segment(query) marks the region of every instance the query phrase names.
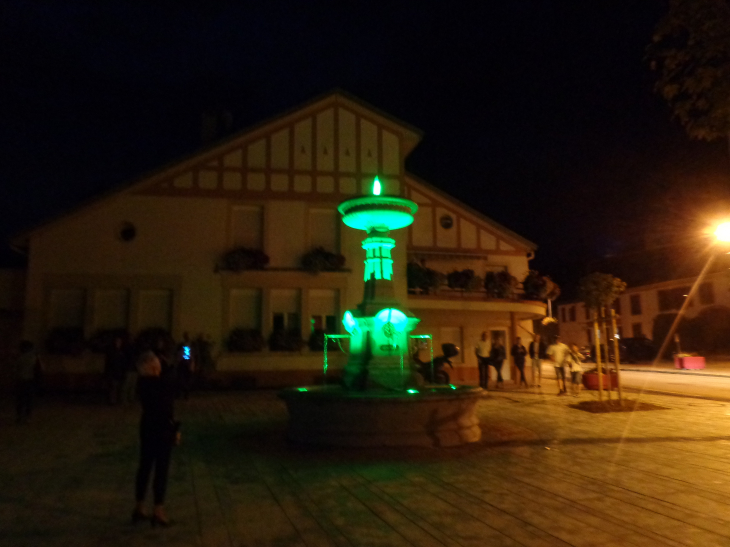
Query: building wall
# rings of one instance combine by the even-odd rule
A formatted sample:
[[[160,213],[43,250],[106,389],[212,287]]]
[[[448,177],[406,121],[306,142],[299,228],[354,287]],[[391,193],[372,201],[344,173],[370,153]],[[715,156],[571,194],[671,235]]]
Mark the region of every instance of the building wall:
[[[618,319],[619,334],[624,338],[637,337],[641,335],[651,339],[653,335],[654,319],[662,313],[677,313],[684,299],[683,295],[687,294],[697,279],[682,279],[627,289],[617,300],[614,306]],[[584,304],[576,302],[558,305],[558,319],[561,337],[567,342],[574,341],[581,346],[593,343],[593,336],[586,331],[592,328],[592,322],[586,322],[587,318]],[[714,273],[706,276],[701,284],[711,288],[697,292],[685,311],[686,318],[695,318],[703,308],[719,305],[730,307],[730,296],[726,274]],[[632,301],[639,302],[639,308],[632,307]],[[667,293],[673,293],[676,298],[667,298]],[[571,320],[571,313],[575,313],[575,320]],[[664,302],[665,306],[660,306],[660,299]],[[675,305],[667,305],[674,299]],[[664,291],[664,298],[660,295]]]
[[[24,331],[26,336],[41,343],[53,326],[82,327],[87,337],[104,328],[124,326],[134,334],[145,326],[167,327],[178,340],[183,333],[211,335],[217,349],[219,369],[258,375],[266,385],[282,385],[284,376],[320,373],[322,356],[303,352],[234,354],[222,350],[231,328],[258,327],[266,340],[276,321],[298,321],[305,341],[313,323],[335,315],[338,330],[343,312],[362,301],[364,268],[361,241],[365,234],[342,225],[337,209],[339,202],[371,191],[373,176],[379,175],[387,194],[412,196],[420,206],[413,229],[394,231],[395,296],[407,303],[406,262],[414,252],[426,257],[429,266],[447,272],[472,266],[480,276],[485,269],[507,269],[517,277],[524,277],[531,252],[529,243],[448,197],[405,175],[403,160],[419,138],[413,131],[336,94],[213,147],[161,171],[112,196],[32,231],[28,237],[29,256]],[[502,329],[506,312],[461,314],[423,309],[423,328],[437,328],[436,342],[461,340],[469,347],[485,324]],[[265,271],[216,272],[216,265],[223,253],[240,246],[262,249],[271,259]],[[310,274],[300,269],[301,256],[318,244],[345,255],[347,271]],[[100,372],[101,358],[87,355],[80,359],[55,359],[56,372]],[[463,367],[474,367],[472,352],[465,350]],[[342,355],[332,355],[333,371],[344,362]],[[433,230],[428,241],[421,239],[429,222]],[[452,227],[441,225],[444,214],[453,218]]]

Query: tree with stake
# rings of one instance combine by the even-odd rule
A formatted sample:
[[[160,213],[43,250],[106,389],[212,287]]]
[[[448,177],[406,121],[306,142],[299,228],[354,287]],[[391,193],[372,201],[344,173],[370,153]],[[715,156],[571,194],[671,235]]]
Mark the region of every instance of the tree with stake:
[[[586,307],[592,312],[594,333],[599,392],[599,400],[603,401],[603,391],[601,371],[601,365],[600,338],[598,322],[599,311],[603,318],[605,309],[610,308],[614,301],[626,289],[626,283],[610,274],[595,272],[582,278],[579,283],[579,294]],[[614,335],[614,345],[615,361],[620,402],[622,397],[620,379],[619,365],[618,342]]]

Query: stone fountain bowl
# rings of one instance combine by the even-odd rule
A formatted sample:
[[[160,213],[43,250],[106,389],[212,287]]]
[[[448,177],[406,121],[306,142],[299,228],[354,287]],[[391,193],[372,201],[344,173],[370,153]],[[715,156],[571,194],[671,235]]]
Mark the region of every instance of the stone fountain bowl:
[[[443,447],[456,446],[479,441],[481,437],[481,430],[475,412],[477,404],[485,392],[480,387],[448,386],[425,386],[411,392],[376,390],[356,391],[346,390],[340,386],[317,386],[285,389],[278,394],[286,403],[289,415],[288,438],[295,443],[350,447],[415,446],[430,447]]]

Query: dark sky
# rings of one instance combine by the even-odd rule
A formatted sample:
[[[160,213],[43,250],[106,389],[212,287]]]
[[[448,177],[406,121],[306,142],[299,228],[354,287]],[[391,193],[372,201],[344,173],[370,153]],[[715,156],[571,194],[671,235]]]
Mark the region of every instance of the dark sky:
[[[0,144],[0,232],[7,236],[72,207],[86,199],[195,150],[199,146],[201,112],[212,109],[231,110],[236,128],[244,128],[338,86],[424,131],[424,139],[407,161],[408,169],[539,245],[533,266],[564,284],[576,279],[587,260],[639,247],[649,232],[657,240],[688,237],[715,210],[730,203],[729,167],[726,143],[693,143],[672,120],[668,107],[652,92],[653,78],[643,57],[653,28],[666,6],[661,0],[576,0],[485,2],[468,10],[458,3],[429,1],[357,2],[348,0],[296,2],[225,0],[122,1],[118,0],[5,0],[0,6],[0,59],[2,66]]]

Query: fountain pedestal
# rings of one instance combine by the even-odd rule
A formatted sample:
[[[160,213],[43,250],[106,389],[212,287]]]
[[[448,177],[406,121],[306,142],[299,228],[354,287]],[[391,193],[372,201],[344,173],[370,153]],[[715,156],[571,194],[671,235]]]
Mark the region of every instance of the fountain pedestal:
[[[366,251],[363,302],[355,309],[345,311],[343,325],[350,335],[350,351],[341,386],[318,386],[293,388],[282,391],[279,395],[286,401],[290,418],[288,435],[291,440],[304,443],[344,446],[451,446],[478,441],[481,437],[481,430],[475,414],[476,405],[483,392],[481,388],[464,386],[425,386],[409,351],[409,336],[420,320],[403,307],[395,296],[392,283],[393,267],[391,253],[396,241],[390,237],[390,231],[411,225],[417,204],[401,197],[374,195],[354,198],[340,204],[339,209],[346,226],[367,231],[361,247]]]

